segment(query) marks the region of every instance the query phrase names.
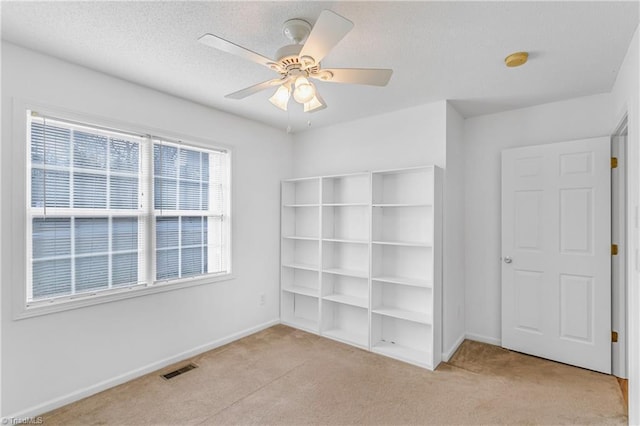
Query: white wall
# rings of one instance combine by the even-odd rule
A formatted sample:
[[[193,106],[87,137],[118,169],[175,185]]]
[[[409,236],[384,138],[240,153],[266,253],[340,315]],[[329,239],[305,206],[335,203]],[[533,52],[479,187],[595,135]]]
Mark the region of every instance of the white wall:
[[[464,272],[462,266],[464,262],[463,248],[464,241],[463,224],[463,192],[462,117],[445,100],[420,106],[300,133],[294,137],[294,177],[300,177],[399,168],[433,164],[445,168],[444,213],[445,229],[443,237],[444,253],[443,278],[443,351],[446,360],[464,336]]]
[[[464,224],[465,220],[464,179],[465,156],[463,142],[463,134],[464,118],[447,102],[446,121],[446,154],[444,223],[443,250],[443,280],[444,284],[443,299],[443,340],[442,347],[445,362],[449,359],[464,339],[465,333],[465,273],[464,269],[465,261],[465,241]]]
[[[628,176],[627,199],[627,227],[629,260],[627,266],[628,281],[627,308],[628,315],[627,326],[627,347],[629,386],[629,424],[640,424],[640,291],[638,287],[640,280],[637,262],[634,258],[639,248],[638,231],[635,217],[640,198],[640,108],[639,104],[640,94],[640,56],[639,27],[636,31],[620,70],[612,92],[613,100],[611,130],[613,131],[624,115],[628,113],[628,140],[627,163]]]
[[[307,131],[294,136],[294,177],[301,177],[407,167],[433,164],[445,168],[446,110],[446,102],[442,101],[349,122]]]
[[[235,279],[227,281],[114,302],[17,321],[12,320],[11,292],[24,284],[25,256],[25,238],[6,238],[15,229],[25,229],[25,215],[12,215],[11,202],[2,202],[2,289],[2,415],[34,415],[123,380],[175,357],[278,320],[279,254],[279,180],[292,175],[292,138],[280,131],[242,118],[201,106],[8,44],[2,43],[2,176],[1,199],[6,200],[24,199],[24,195],[13,193],[12,179],[24,179],[25,165],[11,163],[12,149],[24,149],[25,141],[12,139],[12,98],[21,98],[91,115],[215,141],[233,148],[233,258]],[[266,293],[266,305],[259,306],[259,296]]]
[[[612,102],[610,94],[602,94],[466,119],[464,124],[465,174],[465,210],[466,265],[465,269],[466,323],[467,337],[495,344],[500,344],[501,334],[501,151],[508,148],[551,143],[591,137],[606,136],[611,133]]]

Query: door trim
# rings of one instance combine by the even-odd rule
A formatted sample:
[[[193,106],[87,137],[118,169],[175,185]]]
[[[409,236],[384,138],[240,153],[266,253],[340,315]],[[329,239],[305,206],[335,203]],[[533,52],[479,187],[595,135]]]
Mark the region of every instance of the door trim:
[[[626,116],[620,124],[611,139],[611,147],[612,157],[618,158],[618,167],[612,170],[611,182],[612,186],[612,242],[620,247],[619,255],[612,257],[612,330],[618,333],[618,343],[612,343],[612,375],[622,378],[627,378],[628,325],[627,314],[627,296],[629,249],[627,234],[628,230],[627,203],[627,138],[628,130]]]

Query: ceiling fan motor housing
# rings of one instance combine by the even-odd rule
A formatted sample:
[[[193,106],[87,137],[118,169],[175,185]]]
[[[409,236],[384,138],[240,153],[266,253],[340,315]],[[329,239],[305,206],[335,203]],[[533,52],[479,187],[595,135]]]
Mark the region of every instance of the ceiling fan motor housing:
[[[319,64],[315,64],[313,58],[306,59],[306,57],[299,58],[299,54],[303,47],[301,44],[292,44],[281,47],[276,53],[277,61],[285,71],[283,74],[288,74],[293,70],[306,70],[309,74],[313,74],[319,70]]]

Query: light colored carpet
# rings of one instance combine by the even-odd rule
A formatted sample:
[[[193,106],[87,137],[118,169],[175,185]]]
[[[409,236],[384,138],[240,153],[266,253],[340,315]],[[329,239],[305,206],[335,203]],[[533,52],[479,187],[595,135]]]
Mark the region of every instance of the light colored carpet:
[[[315,424],[627,424],[621,390],[613,377],[509,351],[490,345],[465,341],[451,361],[432,372],[284,326],[278,325],[192,359],[200,367],[168,381],[158,375],[173,370],[174,366],[132,381],[46,414],[43,422],[47,425],[107,425],[288,424],[292,425]]]

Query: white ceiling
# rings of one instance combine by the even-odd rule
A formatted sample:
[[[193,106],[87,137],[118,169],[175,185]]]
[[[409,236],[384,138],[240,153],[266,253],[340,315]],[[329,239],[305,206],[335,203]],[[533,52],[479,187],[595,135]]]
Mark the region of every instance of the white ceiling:
[[[457,109],[466,117],[586,95],[610,91],[639,19],[638,2],[319,2],[308,1],[260,2],[57,2],[14,2],[2,1],[2,39],[171,94],[284,129],[290,121],[295,131],[306,130],[309,119],[314,128],[444,99],[452,100]],[[323,111],[305,115],[298,107],[288,114],[272,106],[267,100],[273,90],[264,91],[243,100],[224,99],[224,95],[276,76],[273,72],[256,64],[207,47],[195,41],[204,33],[213,33],[269,57],[287,41],[281,34],[282,22],[292,18],[303,18],[312,24],[325,7],[355,22],[355,27],[323,61],[323,67],[355,67],[392,68],[394,73],[387,88],[318,82],[316,86],[329,106]],[[530,51],[530,62],[520,68],[507,70],[502,61],[507,54],[521,50]]]

